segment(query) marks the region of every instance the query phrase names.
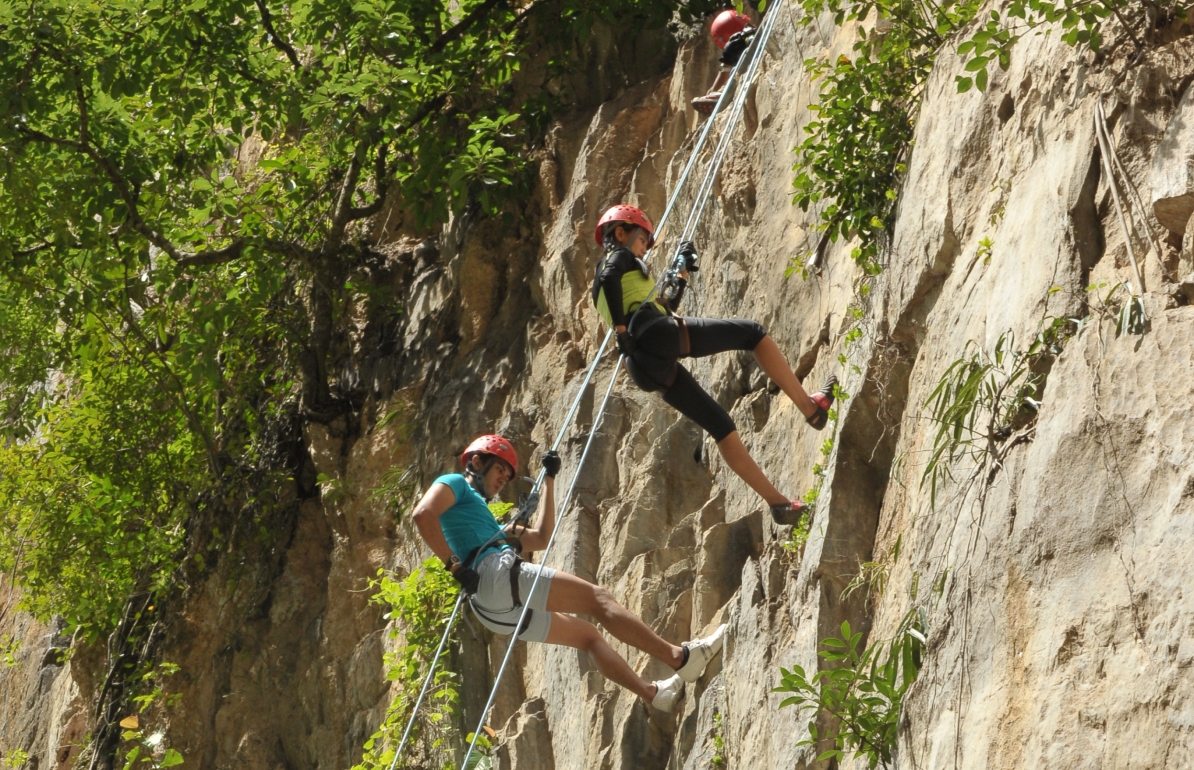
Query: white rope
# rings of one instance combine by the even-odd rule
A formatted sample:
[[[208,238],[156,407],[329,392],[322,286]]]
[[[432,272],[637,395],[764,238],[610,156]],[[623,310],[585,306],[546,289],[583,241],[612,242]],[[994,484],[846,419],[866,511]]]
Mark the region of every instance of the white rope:
[[[736,124],[746,93],[749,89],[771,32],[774,27],[774,18],[778,16],[773,7],[757,37],[757,49],[752,57],[747,77],[740,86],[735,99],[735,108],[726,123],[719,148],[725,145]],[[603,399],[595,417],[569,488],[559,508],[558,514],[561,518],[567,512],[594,438],[607,408],[612,391],[622,367],[624,356],[620,354]],[[492,688],[462,763],[462,768],[469,768],[469,762],[511,656],[527,614],[530,609],[529,604],[524,604]],[[701,188],[703,195],[700,199],[700,207],[702,211],[724,155],[724,148],[720,154],[715,152]],[[741,58],[734,69],[702,134],[701,142],[708,133],[710,125],[724,101],[734,74],[742,63]],[[559,530],[556,526],[543,552],[542,563],[546,563]],[[673,202],[678,195],[684,180],[694,164],[691,158],[682,178],[673,193]],[[541,569],[536,574],[527,596],[532,598],[542,573]],[[602,350],[613,333],[613,329],[607,332]],[[658,290],[662,279],[659,280],[651,294]],[[692,154],[694,159],[699,151],[699,145]],[[671,211],[672,205],[670,201],[665,216]],[[594,361],[593,368],[597,363],[598,359]]]

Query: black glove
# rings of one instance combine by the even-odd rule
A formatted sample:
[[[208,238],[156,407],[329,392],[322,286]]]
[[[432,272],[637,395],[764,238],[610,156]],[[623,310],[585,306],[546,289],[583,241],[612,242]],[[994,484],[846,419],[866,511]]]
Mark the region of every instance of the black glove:
[[[681,243],[679,247],[678,254],[684,258],[685,268],[688,272],[695,272],[699,271],[699,267],[697,263],[698,256],[692,241],[686,240]]]
[[[736,65],[741,55],[746,49],[755,32],[754,28],[749,27],[732,35],[726,44],[719,60],[722,64],[731,67]]]
[[[451,573],[453,578],[461,585],[466,594],[471,596],[477,593],[479,586],[480,577],[478,573],[472,569],[461,566]]]
[[[633,338],[628,331],[624,331],[616,333],[616,342],[618,349],[623,356],[630,357],[633,353],[635,349],[635,343]]]
[[[561,467],[561,459],[556,451],[549,450],[542,455],[541,462],[547,478],[555,478]]]

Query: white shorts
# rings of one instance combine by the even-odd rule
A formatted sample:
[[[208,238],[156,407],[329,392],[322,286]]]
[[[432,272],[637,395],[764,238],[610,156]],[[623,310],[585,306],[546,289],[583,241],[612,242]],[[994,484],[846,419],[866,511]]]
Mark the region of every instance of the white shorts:
[[[515,607],[511,593],[510,573],[518,554],[509,548],[487,554],[474,568],[480,577],[478,592],[469,599],[475,613],[482,624],[497,634],[509,635],[518,623],[524,607]],[[522,602],[530,608],[524,627],[518,638],[525,641],[543,642],[547,640],[552,614],[545,609],[555,569],[522,561],[518,578],[519,591]],[[531,595],[531,589],[537,573],[542,573]]]

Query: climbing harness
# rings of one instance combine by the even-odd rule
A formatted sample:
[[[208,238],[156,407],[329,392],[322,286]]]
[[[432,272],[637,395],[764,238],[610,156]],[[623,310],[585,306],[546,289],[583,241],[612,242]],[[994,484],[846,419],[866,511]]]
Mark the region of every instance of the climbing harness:
[[[718,113],[726,105],[726,94],[735,93],[734,106],[698,194],[703,212],[703,198],[707,198],[725,152],[726,138],[736,125],[745,98],[761,60],[777,14],[773,12],[768,14],[752,46],[754,53],[749,57],[750,65],[742,86],[735,90],[735,81],[744,59],[734,65],[719,98],[701,132],[660,219],[658,232],[662,232],[699,157]],[[624,356],[620,356],[590,429],[570,485],[558,510],[558,517],[566,513],[574,495],[579,478],[592,446],[599,425],[607,408]],[[436,668],[464,598],[461,592],[449,617],[442,637],[389,769],[394,768],[405,747],[422,703],[435,673]],[[552,451],[558,450],[576,415],[614,333],[612,325],[603,339],[552,445]],[[518,634],[511,634],[511,639],[461,766],[467,767],[518,638]],[[546,471],[540,469],[529,499],[537,501]],[[545,564],[559,530],[557,526],[543,551],[543,560]],[[520,629],[527,620],[530,608],[523,605],[523,615],[517,624]],[[530,593],[534,593],[542,573],[536,573]],[[526,505],[520,515],[528,517],[533,509]],[[684,231],[689,232],[694,221],[691,216]],[[653,293],[661,287],[658,282]]]

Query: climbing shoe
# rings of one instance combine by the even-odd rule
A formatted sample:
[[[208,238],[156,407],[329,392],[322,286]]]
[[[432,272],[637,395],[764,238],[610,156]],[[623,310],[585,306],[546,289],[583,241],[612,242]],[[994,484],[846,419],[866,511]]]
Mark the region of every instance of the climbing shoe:
[[[708,115],[712,113],[721,96],[721,92],[711,92],[708,94],[694,98],[691,102],[693,108],[699,113],[704,115]]]
[[[817,407],[817,411],[813,415],[806,417],[806,422],[817,431],[821,430],[828,424],[828,411],[834,402],[834,386],[838,384],[838,378],[834,375],[830,375],[821,390],[810,395],[811,399]]]
[[[722,647],[726,624],[722,624],[709,636],[691,641],[682,645],[687,652],[687,659],[677,672],[679,677],[688,682],[696,682],[704,672],[707,665],[720,651]]]
[[[682,695],[685,683],[678,673],[667,679],[653,682],[657,687],[657,693],[651,702],[651,706],[663,712],[670,712]]]
[[[770,506],[770,512],[773,520],[777,525],[792,526],[799,524],[802,517],[809,508],[804,502],[793,500],[788,502]]]

